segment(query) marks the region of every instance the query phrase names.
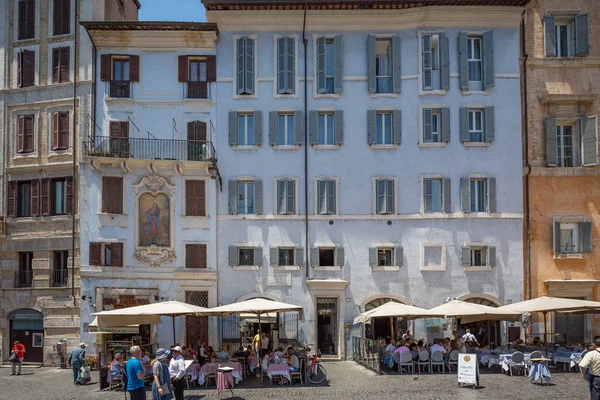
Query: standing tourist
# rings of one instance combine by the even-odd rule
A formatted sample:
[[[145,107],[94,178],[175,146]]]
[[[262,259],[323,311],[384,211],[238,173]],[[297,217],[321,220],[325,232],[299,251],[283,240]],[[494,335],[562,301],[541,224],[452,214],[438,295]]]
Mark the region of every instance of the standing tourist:
[[[169,400],[173,398],[173,389],[171,383],[169,368],[166,361],[169,355],[169,351],[163,348],[158,348],[156,355],[156,359],[152,367],[153,372],[152,395],[152,400]]]
[[[181,347],[177,346],[172,349],[172,358],[169,365],[169,371],[171,379],[173,386],[174,395],[176,400],[183,400],[184,396],[184,379],[186,372],[184,360]]]
[[[67,363],[73,368],[73,383],[76,385],[82,384],[79,380],[79,370],[84,366],[85,354],[85,349],[86,343],[81,342],[78,347],[72,350],[67,359]]]
[[[24,346],[19,341],[15,341],[12,350],[16,355],[17,359],[12,363],[12,371],[11,375],[15,375],[15,370],[17,375],[21,375],[21,372],[22,364],[26,350]]]
[[[589,382],[590,396],[591,400],[600,400],[600,349],[600,336],[595,336],[594,339],[595,350],[588,351],[587,353],[579,365],[584,379]],[[589,367],[589,375],[588,377],[587,370]]]
[[[144,382],[145,374],[144,369],[140,360],[142,352],[140,347],[136,345],[130,348],[130,353],[132,357],[126,362],[127,384],[127,391],[129,392],[131,400],[146,400],[146,396],[144,386]]]
[[[263,355],[266,354],[269,348],[269,338],[267,337],[265,332],[263,332],[261,336],[261,341],[260,339],[261,347],[261,356],[265,356]]]
[[[260,359],[260,347],[261,331],[262,330],[258,329],[256,334],[253,339],[252,346],[254,350],[259,357]]]

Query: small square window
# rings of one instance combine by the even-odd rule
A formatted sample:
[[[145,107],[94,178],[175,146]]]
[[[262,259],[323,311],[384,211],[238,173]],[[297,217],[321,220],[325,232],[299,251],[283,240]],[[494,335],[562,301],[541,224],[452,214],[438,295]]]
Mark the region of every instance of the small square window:
[[[238,265],[243,266],[253,266],[255,265],[254,256],[254,249],[252,248],[239,248],[238,251]]]
[[[392,266],[393,264],[393,249],[385,248],[378,248],[378,266]]]
[[[279,248],[279,266],[293,266],[294,264],[294,249],[292,248]]]
[[[319,248],[319,266],[325,267],[328,266],[335,266],[335,249],[333,248]]]

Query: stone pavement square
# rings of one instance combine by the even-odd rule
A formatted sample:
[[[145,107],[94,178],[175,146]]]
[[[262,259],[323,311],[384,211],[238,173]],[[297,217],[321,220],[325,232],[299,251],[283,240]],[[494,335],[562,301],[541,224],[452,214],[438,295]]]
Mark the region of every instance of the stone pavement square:
[[[421,374],[416,379],[414,375],[378,375],[351,361],[324,364],[328,374],[328,383],[321,386],[287,386],[271,385],[266,377],[262,385],[258,379],[252,377],[234,388],[235,398],[227,393],[221,394],[222,399],[228,398],[252,400],[277,399],[285,400],[304,399],[317,400],[366,399],[373,400],[388,399],[435,400],[454,399],[469,400],[473,399],[492,400],[522,400],[531,399],[558,400],[565,399],[582,400],[590,398],[587,386],[580,373],[564,373],[553,370],[552,386],[539,386],[531,384],[529,379],[523,376],[508,376],[498,373],[488,373],[484,370],[481,376],[482,389],[458,388],[455,374]],[[93,372],[94,383],[87,386],[77,386],[72,383],[72,371],[53,368],[24,368],[22,376],[10,376],[10,368],[0,368],[0,399],[29,400],[124,400],[124,394],[120,391],[99,391],[97,370]],[[210,400],[219,398],[214,387],[206,389],[196,387],[185,391],[185,400]],[[151,400],[151,392],[147,391],[147,399]]]

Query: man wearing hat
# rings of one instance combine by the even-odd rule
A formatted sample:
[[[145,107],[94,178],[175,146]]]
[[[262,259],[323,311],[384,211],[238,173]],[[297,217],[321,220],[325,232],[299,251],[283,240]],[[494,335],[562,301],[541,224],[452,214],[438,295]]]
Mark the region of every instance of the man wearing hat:
[[[73,371],[74,385],[80,384],[79,375],[80,369],[84,366],[85,352],[86,344],[83,342],[81,342],[78,348],[73,349],[69,355],[67,360],[68,364],[72,367]]]
[[[171,379],[173,383],[173,387],[175,396],[175,400],[184,400],[184,382],[183,378],[185,377],[186,371],[184,360],[182,353],[182,349],[180,346],[176,346],[171,349],[172,354],[172,358],[169,365],[169,371]]]

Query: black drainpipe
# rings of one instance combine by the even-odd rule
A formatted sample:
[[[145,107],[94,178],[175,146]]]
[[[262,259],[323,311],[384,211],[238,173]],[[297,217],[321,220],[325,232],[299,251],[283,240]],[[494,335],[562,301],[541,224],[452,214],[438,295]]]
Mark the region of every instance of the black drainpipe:
[[[527,252],[526,253],[526,272],[527,284],[526,299],[531,299],[532,295],[531,253],[531,240],[530,217],[530,190],[529,179],[531,172],[531,166],[529,161],[528,128],[528,97],[527,74],[527,65],[528,55],[526,51],[525,24],[525,10],[524,8],[522,13],[521,28],[522,54],[523,61],[522,63],[523,89],[523,113],[524,135],[525,166],[527,169],[525,176],[525,187],[526,241]]]
[[[308,40],[306,34],[307,4],[305,0],[304,6],[303,32],[302,37],[304,48],[304,190],[305,212],[304,218],[305,226],[305,275],[307,279],[309,276],[309,231],[308,208],[308,190],[309,188],[308,179],[308,102],[307,57],[307,52]]]
[[[73,85],[73,115],[72,150],[72,186],[73,184],[72,190],[73,194],[71,208],[72,206],[72,232],[71,255],[72,260],[71,283],[71,295],[73,299],[74,305],[76,305],[75,290],[75,266],[76,230],[77,200],[78,196],[77,161],[77,150],[78,146],[77,139],[77,80],[78,78],[79,64],[77,60],[78,50],[78,33],[79,27],[76,22],[74,32],[75,66]],[[75,18],[78,18],[78,11],[79,1],[75,0]],[[80,103],[79,111],[81,111],[82,106]]]

